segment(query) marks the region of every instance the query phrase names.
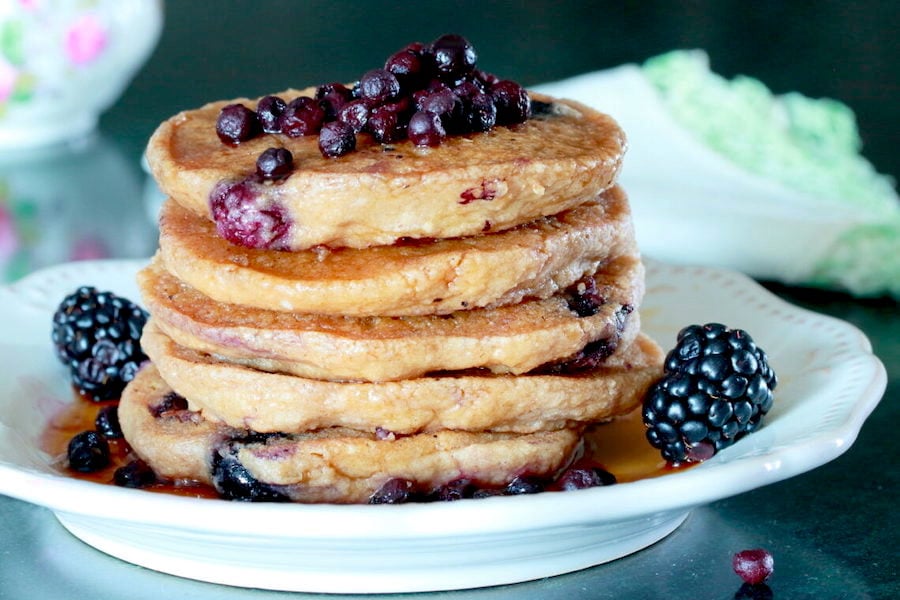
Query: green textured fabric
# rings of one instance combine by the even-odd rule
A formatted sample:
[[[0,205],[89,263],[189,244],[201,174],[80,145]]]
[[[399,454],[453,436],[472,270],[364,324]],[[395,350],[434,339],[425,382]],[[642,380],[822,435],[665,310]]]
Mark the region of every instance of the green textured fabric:
[[[828,254],[820,258],[807,283],[840,288],[865,296],[889,294],[900,298],[900,203],[891,178],[878,173],[861,154],[862,145],[853,111],[843,103],[830,99],[812,99],[795,92],[775,96],[762,81],[739,75],[730,80],[711,72],[707,53],[697,50],[676,50],[647,60],[642,67],[644,74],[656,89],[674,119],[700,139],[706,146],[748,171],[775,181],[808,197],[797,200],[807,207],[812,199],[816,210],[840,209],[844,215],[851,211],[862,225],[850,225]]]

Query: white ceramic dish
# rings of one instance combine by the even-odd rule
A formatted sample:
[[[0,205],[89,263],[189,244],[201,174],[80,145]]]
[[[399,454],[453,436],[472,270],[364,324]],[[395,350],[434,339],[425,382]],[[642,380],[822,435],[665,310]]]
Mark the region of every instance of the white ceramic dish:
[[[133,276],[140,262],[107,261],[64,265],[37,273],[0,292],[0,492],[49,508],[72,533],[94,547],[129,562],[176,575],[237,586],[316,592],[400,592],[469,588],[522,581],[568,572],[615,559],[650,545],[675,529],[693,507],[793,476],[834,459],[848,448],[886,388],[886,374],[865,337],[851,325],[787,305],[743,276],[727,271],[648,264],[648,292],[642,313],[645,330],[669,347],[678,329],[689,323],[717,321],[748,330],[767,352],[780,377],[775,404],[764,428],[695,468],[654,479],[580,491],[433,504],[380,506],[249,504],[168,496],[75,480],[55,473],[36,441],[48,414],[71,396],[64,371],[53,355],[49,339],[51,315],[60,299],[81,284],[91,284],[137,299]]]

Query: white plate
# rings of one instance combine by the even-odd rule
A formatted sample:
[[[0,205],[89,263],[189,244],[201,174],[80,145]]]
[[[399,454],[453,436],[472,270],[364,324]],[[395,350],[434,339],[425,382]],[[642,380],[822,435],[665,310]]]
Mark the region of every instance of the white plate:
[[[83,283],[138,299],[133,276],[140,262],[105,261],[65,265],[37,273],[0,292],[0,492],[50,508],[71,533],[106,553],[152,569],[187,577],[237,586],[313,592],[401,592],[468,588],[529,580],[581,569],[632,553],[666,536],[684,520],[690,508],[799,474],[835,458],[848,448],[886,388],[886,374],[866,338],[851,325],[788,305],[743,276],[727,271],[648,264],[648,293],[641,311],[645,330],[669,348],[678,329],[690,323],[716,321],[748,330],[768,354],[780,378],[775,404],[763,428],[698,467],[658,478],[579,491],[432,504],[377,506],[250,504],[169,496],[80,481],[56,474],[36,443],[49,412],[71,397],[66,375],[53,354],[49,338],[51,315],[61,298]]]

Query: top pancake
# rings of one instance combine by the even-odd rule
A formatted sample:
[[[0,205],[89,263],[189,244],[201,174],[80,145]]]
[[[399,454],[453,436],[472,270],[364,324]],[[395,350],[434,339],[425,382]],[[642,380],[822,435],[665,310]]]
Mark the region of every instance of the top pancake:
[[[253,183],[256,207],[281,212],[290,225],[280,249],[299,250],[319,245],[360,248],[391,244],[401,238],[449,238],[501,230],[579,205],[613,184],[627,145],[624,134],[611,117],[574,102],[533,94],[531,99],[550,104],[550,108],[514,127],[498,126],[485,133],[447,137],[439,147],[420,148],[407,141],[383,146],[366,133],[357,135],[357,150],[339,158],[324,158],[319,151],[316,136],[292,138],[282,134],[265,134],[231,147],[221,142],[215,131],[216,119],[222,107],[237,101],[254,110],[258,100],[240,99],[211,103],[199,109],[182,112],[161,124],[150,140],[146,156],[152,172],[163,191],[192,212],[211,219],[210,194],[218,184],[241,181],[255,173],[256,158],[268,147],[286,147],[294,156],[295,172],[278,183]],[[300,95],[313,95],[314,89],[285,91],[278,95],[288,101]]]

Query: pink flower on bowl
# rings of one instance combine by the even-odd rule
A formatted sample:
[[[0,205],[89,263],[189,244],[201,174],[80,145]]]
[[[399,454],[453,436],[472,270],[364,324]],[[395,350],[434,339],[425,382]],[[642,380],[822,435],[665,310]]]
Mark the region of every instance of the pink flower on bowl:
[[[95,60],[106,48],[108,37],[107,31],[101,21],[93,14],[83,14],[69,28],[66,33],[65,46],[67,55],[72,62],[77,65],[85,65]]]
[[[18,75],[17,69],[12,65],[1,57],[0,58],[0,103],[4,102],[11,96],[15,86]]]

